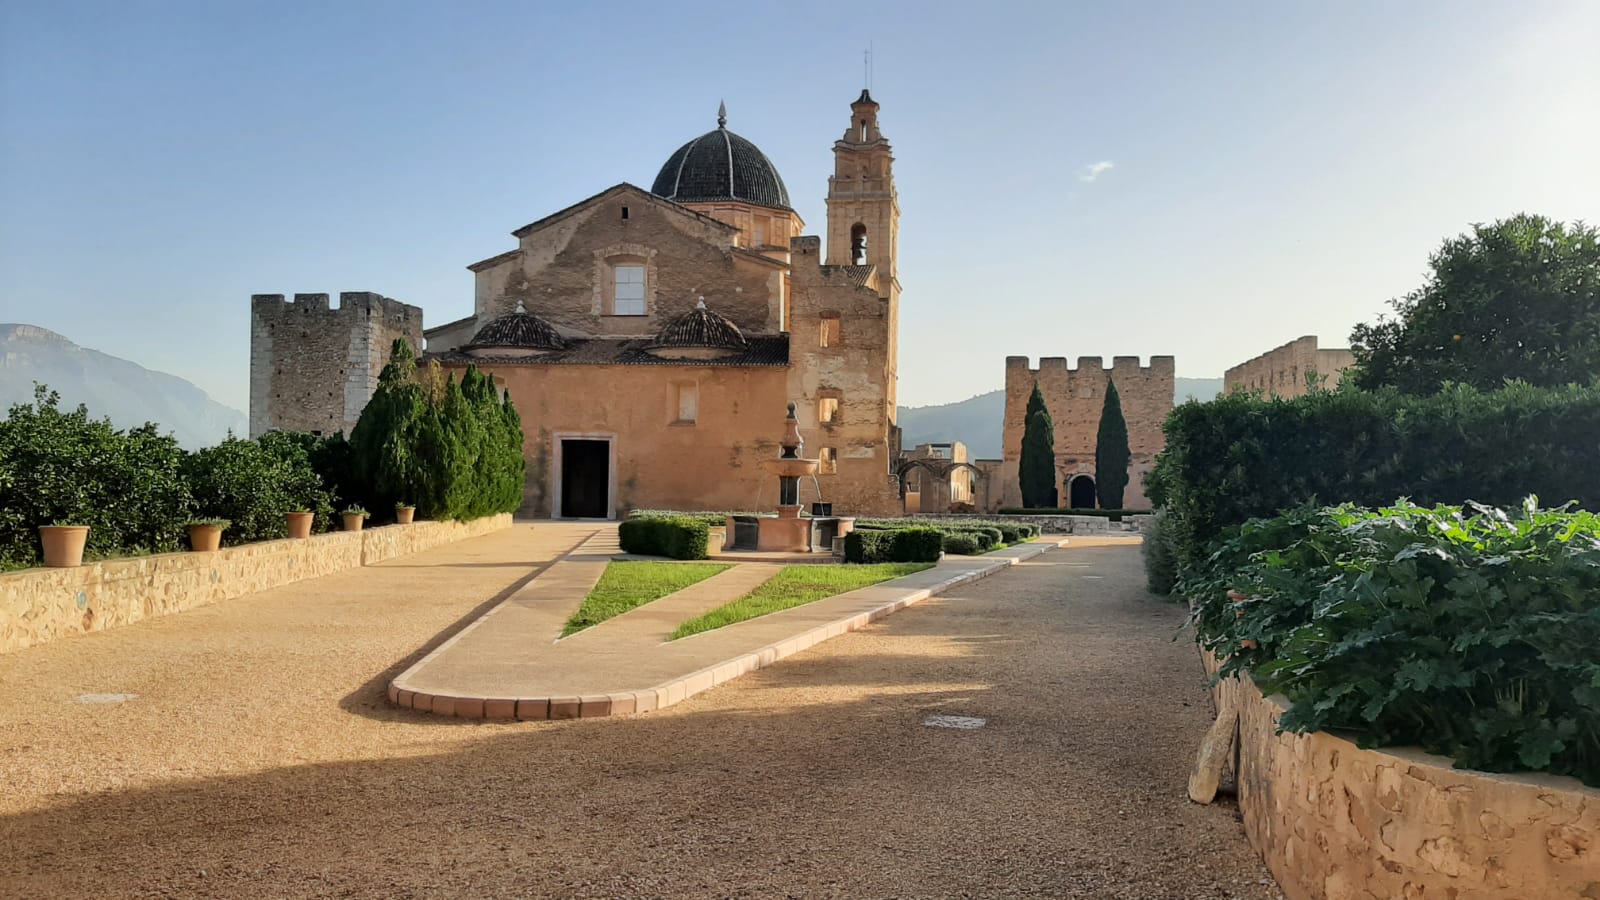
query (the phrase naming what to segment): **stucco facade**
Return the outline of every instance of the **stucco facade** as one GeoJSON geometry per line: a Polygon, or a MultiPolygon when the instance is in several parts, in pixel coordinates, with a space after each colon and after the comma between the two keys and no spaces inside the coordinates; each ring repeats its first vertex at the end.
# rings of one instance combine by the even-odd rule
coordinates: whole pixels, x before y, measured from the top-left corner
{"type": "Polygon", "coordinates": [[[1310,375],[1323,389],[1332,390],[1338,386],[1345,370],[1354,365],[1354,357],[1350,349],[1320,349],[1316,336],[1303,336],[1227,370],[1224,377],[1224,393],[1237,390],[1252,391],[1287,399],[1306,395],[1311,389],[1310,375]]]}
{"type": "Polygon", "coordinates": [[[1128,434],[1130,453],[1129,479],[1124,496],[1124,509],[1149,509],[1143,478],[1153,468],[1155,456],[1165,447],[1163,424],[1175,401],[1175,359],[1170,356],[1152,356],[1149,366],[1141,366],[1139,356],[1114,356],[1111,368],[1105,368],[1101,357],[1080,357],[1074,369],[1064,357],[1041,357],[1038,369],[1030,368],[1028,357],[1013,356],[1006,359],[1006,397],[999,502],[994,508],[1023,506],[1018,473],[1027,402],[1036,383],[1040,388],[1054,423],[1058,503],[1062,508],[1071,505],[1073,479],[1088,479],[1077,486],[1092,489],[1098,429],[1108,382],[1115,380],[1128,434]]]}

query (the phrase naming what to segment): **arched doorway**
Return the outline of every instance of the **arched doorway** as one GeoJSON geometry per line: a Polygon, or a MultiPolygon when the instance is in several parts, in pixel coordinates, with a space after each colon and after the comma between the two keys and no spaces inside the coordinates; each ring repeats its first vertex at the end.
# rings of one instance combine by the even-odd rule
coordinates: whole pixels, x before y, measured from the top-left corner
{"type": "Polygon", "coordinates": [[[1093,478],[1086,474],[1080,474],[1072,478],[1069,487],[1069,502],[1070,508],[1079,509],[1091,509],[1096,508],[1097,504],[1095,485],[1093,478]]]}

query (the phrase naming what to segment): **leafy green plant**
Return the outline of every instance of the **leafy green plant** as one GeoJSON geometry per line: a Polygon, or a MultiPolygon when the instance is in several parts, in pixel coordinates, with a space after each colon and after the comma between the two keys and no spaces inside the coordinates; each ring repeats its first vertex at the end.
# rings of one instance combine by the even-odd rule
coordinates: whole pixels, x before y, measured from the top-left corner
{"type": "Polygon", "coordinates": [[[1511,512],[1479,505],[1424,507],[1403,503],[1379,509],[1303,506],[1275,518],[1250,520],[1221,539],[1204,564],[1185,576],[1178,588],[1195,602],[1192,618],[1201,642],[1222,661],[1222,675],[1247,670],[1266,693],[1280,692],[1292,703],[1279,725],[1293,731],[1338,730],[1351,732],[1365,745],[1415,744],[1455,759],[1458,765],[1492,771],[1535,770],[1571,775],[1600,786],[1600,581],[1600,518],[1589,512],[1541,510],[1532,498],[1511,512]]]}
{"type": "Polygon", "coordinates": [[[198,518],[189,520],[186,524],[190,526],[206,526],[223,528],[227,528],[232,524],[230,520],[225,518],[198,518]]]}
{"type": "Polygon", "coordinates": [[[936,562],[942,553],[944,533],[934,527],[910,526],[889,530],[857,529],[845,537],[845,558],[848,563],[869,564],[896,562],[936,562]]]}
{"type": "Polygon", "coordinates": [[[331,496],[311,464],[306,439],[291,433],[270,433],[255,441],[231,437],[219,444],[190,454],[183,462],[183,474],[194,497],[195,507],[214,512],[234,525],[224,534],[224,543],[231,545],[281,538],[286,513],[309,512],[317,516],[316,529],[326,530],[332,510],[331,496]]]}
{"type": "Polygon", "coordinates": [[[91,526],[86,551],[93,557],[178,550],[193,503],[180,469],[185,455],[171,436],[162,434],[154,424],[120,431],[105,419],[92,419],[84,406],[63,412],[58,394],[39,384],[32,403],[14,405],[0,424],[0,558],[26,565],[38,559],[37,527],[54,523],[91,526]]]}
{"type": "Polygon", "coordinates": [[[359,516],[364,519],[369,518],[370,514],[366,509],[358,505],[353,505],[340,510],[340,516],[359,516]]]}

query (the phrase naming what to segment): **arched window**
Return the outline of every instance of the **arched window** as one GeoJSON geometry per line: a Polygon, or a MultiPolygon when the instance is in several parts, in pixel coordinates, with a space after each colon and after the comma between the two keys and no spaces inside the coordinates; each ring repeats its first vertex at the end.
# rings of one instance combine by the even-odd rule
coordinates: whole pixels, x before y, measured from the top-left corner
{"type": "Polygon", "coordinates": [[[858,222],[851,228],[851,257],[854,265],[865,265],[867,261],[867,229],[865,225],[858,222]]]}

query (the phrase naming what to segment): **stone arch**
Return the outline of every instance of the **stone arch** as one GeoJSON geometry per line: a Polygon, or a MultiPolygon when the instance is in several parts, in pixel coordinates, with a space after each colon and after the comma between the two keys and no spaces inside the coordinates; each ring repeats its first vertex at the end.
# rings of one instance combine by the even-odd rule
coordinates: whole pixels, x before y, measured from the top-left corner
{"type": "Polygon", "coordinates": [[[867,226],[863,223],[858,221],[851,227],[850,236],[852,265],[865,265],[867,261],[867,226]]]}
{"type": "Polygon", "coordinates": [[[1080,473],[1071,477],[1068,487],[1068,507],[1076,509],[1093,509],[1098,507],[1094,477],[1085,473],[1080,473]]]}
{"type": "MultiPolygon", "coordinates": [[[[919,512],[940,512],[947,511],[950,504],[949,495],[949,477],[958,469],[966,469],[973,473],[977,482],[986,484],[988,473],[971,463],[939,459],[919,458],[901,461],[897,466],[895,471],[902,503],[906,501],[908,480],[907,476],[914,471],[921,470],[934,478],[933,483],[942,485],[939,496],[942,500],[937,503],[940,509],[931,509],[922,499],[919,491],[919,512]]],[[[976,489],[973,496],[977,496],[976,489]]]]}

